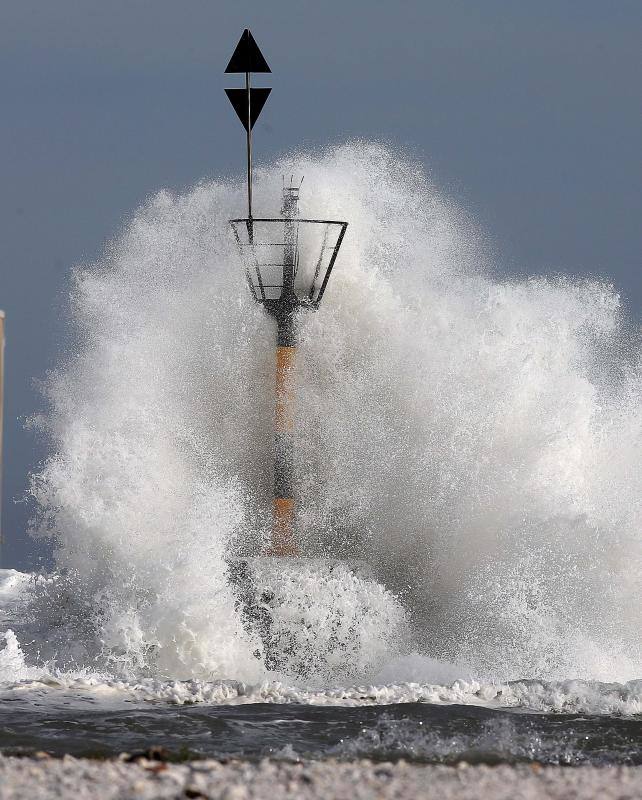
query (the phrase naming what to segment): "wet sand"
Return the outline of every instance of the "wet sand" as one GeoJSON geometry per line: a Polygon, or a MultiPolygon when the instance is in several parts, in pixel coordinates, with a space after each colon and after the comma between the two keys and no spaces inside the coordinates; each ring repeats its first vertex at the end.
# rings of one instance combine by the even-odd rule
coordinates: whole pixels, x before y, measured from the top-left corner
{"type": "Polygon", "coordinates": [[[628,800],[642,797],[642,767],[541,767],[534,765],[471,766],[464,763],[454,766],[415,765],[404,762],[390,763],[321,761],[298,763],[265,760],[259,763],[232,761],[226,763],[210,760],[176,764],[140,759],[133,764],[123,760],[99,761],[66,757],[62,759],[0,757],[0,800],[55,798],[73,798],[77,800],[103,800],[191,798],[208,798],[212,800],[280,800],[284,798],[303,800],[326,800],[333,798],[351,800],[426,798],[430,800],[469,800],[480,798],[495,800],[537,800],[547,798],[570,800],[589,798],[628,800]]]}

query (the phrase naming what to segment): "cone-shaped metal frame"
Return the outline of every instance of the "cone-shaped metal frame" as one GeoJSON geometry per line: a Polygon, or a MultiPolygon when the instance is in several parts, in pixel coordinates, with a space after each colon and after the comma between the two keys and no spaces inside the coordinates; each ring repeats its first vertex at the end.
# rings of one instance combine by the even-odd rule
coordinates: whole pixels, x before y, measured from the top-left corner
{"type": "Polygon", "coordinates": [[[230,221],[238,245],[245,263],[248,283],[253,297],[277,322],[275,401],[274,458],[274,502],[272,539],[268,554],[278,556],[299,556],[299,548],[294,529],[295,500],[294,495],[295,471],[294,463],[295,393],[294,383],[297,343],[297,317],[300,309],[315,310],[323,297],[347,227],[347,223],[333,220],[310,220],[297,218],[299,187],[284,187],[282,219],[235,219],[230,221]],[[298,228],[300,224],[326,225],[326,232],[310,285],[297,293],[295,286],[298,262],[298,228]],[[280,264],[268,264],[272,268],[281,269],[281,280],[278,286],[267,286],[263,280],[260,262],[247,256],[263,245],[268,247],[283,246],[283,258],[280,264]],[[283,233],[283,242],[260,243],[255,235],[256,227],[261,222],[281,224],[283,233]],[[335,244],[326,245],[328,226],[339,226],[335,244]],[[326,269],[322,267],[325,250],[331,250],[326,269]],[[268,297],[268,289],[281,290],[277,298],[268,297]],[[240,231],[244,226],[247,230],[247,242],[242,241],[240,231]],[[256,279],[255,287],[252,270],[256,279]]]}

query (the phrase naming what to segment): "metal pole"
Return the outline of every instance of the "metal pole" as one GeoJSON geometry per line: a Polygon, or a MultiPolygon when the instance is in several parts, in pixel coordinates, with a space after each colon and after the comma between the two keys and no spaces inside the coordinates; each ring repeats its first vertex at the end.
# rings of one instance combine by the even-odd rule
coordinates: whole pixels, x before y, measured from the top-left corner
{"type": "Polygon", "coordinates": [[[249,71],[246,71],[245,78],[247,97],[247,176],[248,198],[248,219],[251,223],[252,217],[252,144],[251,121],[251,96],[250,75],[249,71]]]}
{"type": "Polygon", "coordinates": [[[5,315],[4,311],[0,311],[0,555],[1,557],[2,535],[1,521],[2,499],[2,485],[3,451],[3,420],[4,398],[4,361],[5,339],[5,315]]]}
{"type": "Polygon", "coordinates": [[[294,309],[285,311],[277,317],[278,327],[276,357],[276,367],[275,450],[273,527],[270,554],[277,556],[298,556],[298,548],[294,534],[294,382],[296,355],[295,314],[294,309]]]}
{"type": "Polygon", "coordinates": [[[275,465],[274,512],[271,554],[279,556],[296,556],[299,552],[294,530],[294,433],[295,421],[294,402],[295,394],[294,387],[296,352],[296,314],[298,302],[294,289],[296,258],[296,232],[294,220],[297,208],[296,197],[293,191],[285,190],[283,211],[284,219],[284,240],[283,285],[276,315],[277,324],[275,441],[275,465]]]}

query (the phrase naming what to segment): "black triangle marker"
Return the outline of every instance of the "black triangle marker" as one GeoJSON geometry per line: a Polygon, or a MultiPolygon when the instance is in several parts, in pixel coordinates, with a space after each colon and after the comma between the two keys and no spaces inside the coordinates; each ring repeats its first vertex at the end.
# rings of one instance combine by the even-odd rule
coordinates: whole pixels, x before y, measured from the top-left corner
{"type": "Polygon", "coordinates": [[[253,237],[252,228],[252,129],[271,91],[271,88],[251,88],[251,72],[272,72],[248,28],[242,34],[225,71],[227,73],[245,73],[245,89],[224,89],[231,103],[246,131],[248,214],[248,232],[250,243],[253,237]]]}
{"type": "Polygon", "coordinates": [[[270,73],[271,71],[266,61],[254,39],[249,29],[245,29],[231,57],[227,67],[224,73],[233,73],[256,72],[270,73]]]}
{"type": "MultiPolygon", "coordinates": [[[[225,91],[241,122],[246,130],[248,125],[248,104],[247,89],[233,88],[225,91]]],[[[256,121],[261,112],[266,101],[271,91],[271,88],[250,88],[250,125],[252,129],[256,121]]]]}

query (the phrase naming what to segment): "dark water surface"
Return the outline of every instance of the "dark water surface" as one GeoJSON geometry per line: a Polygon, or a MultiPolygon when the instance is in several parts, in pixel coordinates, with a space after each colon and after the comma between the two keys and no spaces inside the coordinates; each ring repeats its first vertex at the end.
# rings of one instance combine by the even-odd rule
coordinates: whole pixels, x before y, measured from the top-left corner
{"type": "Polygon", "coordinates": [[[624,717],[533,714],[463,705],[440,706],[419,703],[362,707],[262,704],[227,706],[154,706],[122,710],[39,708],[14,700],[0,702],[0,750],[5,753],[30,753],[43,750],[55,755],[106,756],[143,751],[153,746],[165,747],[174,757],[239,757],[256,760],[265,756],[290,759],[335,757],[348,759],[362,757],[383,760],[406,759],[426,763],[451,763],[463,760],[473,763],[525,762],[534,761],[551,764],[642,764],[642,717],[624,717]]]}

